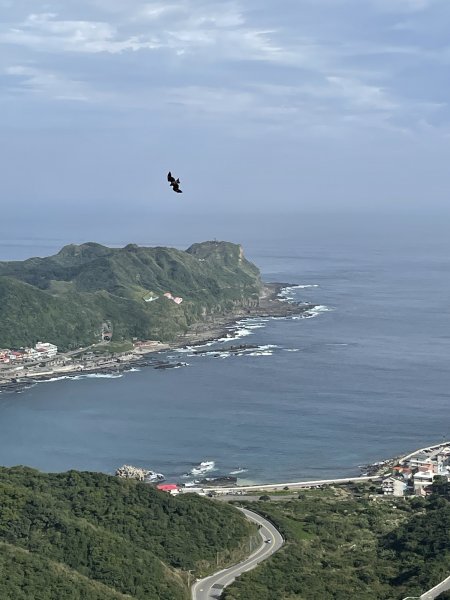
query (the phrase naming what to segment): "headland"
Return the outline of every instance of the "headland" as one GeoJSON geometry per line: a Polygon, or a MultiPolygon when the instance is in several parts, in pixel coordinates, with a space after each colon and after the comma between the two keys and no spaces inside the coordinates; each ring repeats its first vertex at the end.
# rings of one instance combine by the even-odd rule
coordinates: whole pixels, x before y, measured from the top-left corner
{"type": "Polygon", "coordinates": [[[12,361],[6,364],[0,364],[0,391],[19,391],[36,383],[62,378],[75,378],[88,375],[115,375],[135,368],[150,367],[158,369],[169,369],[183,365],[166,359],[161,355],[164,351],[190,346],[195,347],[219,340],[231,339],[227,350],[233,352],[250,348],[250,344],[241,344],[233,341],[233,328],[237,327],[241,319],[264,318],[287,318],[299,315],[308,316],[314,308],[314,304],[287,302],[282,296],[283,290],[296,285],[291,283],[271,283],[262,284],[258,303],[248,306],[236,306],[227,313],[205,315],[202,320],[191,324],[186,332],[178,335],[171,341],[165,342],[158,340],[136,340],[123,351],[114,351],[115,346],[111,343],[103,341],[99,343],[65,352],[59,352],[48,357],[38,357],[34,360],[23,362],[12,361]]]}

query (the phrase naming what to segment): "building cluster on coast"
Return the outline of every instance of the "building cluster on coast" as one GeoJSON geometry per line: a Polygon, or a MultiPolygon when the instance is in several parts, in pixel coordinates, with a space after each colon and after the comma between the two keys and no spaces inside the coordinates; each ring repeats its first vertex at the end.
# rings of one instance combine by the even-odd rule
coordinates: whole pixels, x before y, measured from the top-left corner
{"type": "Polygon", "coordinates": [[[19,364],[36,362],[41,360],[54,358],[57,354],[58,350],[57,346],[48,342],[37,342],[34,348],[29,347],[21,348],[17,350],[7,349],[0,349],[0,364],[9,364],[14,365],[19,364]]]}
{"type": "Polygon", "coordinates": [[[432,483],[436,476],[440,476],[446,478],[450,483],[450,442],[419,450],[401,459],[394,465],[390,468],[390,472],[383,478],[381,486],[383,493],[387,495],[400,496],[412,495],[421,496],[426,496],[432,494],[432,483]]]}
{"type": "MultiPolygon", "coordinates": [[[[292,483],[238,485],[236,477],[225,476],[209,477],[181,484],[171,483],[162,483],[153,477],[149,478],[145,470],[134,467],[123,467],[115,472],[117,476],[128,478],[132,478],[142,481],[158,483],[157,489],[167,492],[173,495],[185,493],[194,493],[211,496],[222,495],[226,496],[259,493],[296,491],[327,486],[344,485],[351,483],[363,483],[372,484],[376,481],[381,483],[378,494],[401,497],[406,496],[417,496],[422,497],[430,495],[433,491],[432,485],[436,477],[442,478],[450,483],[450,441],[421,449],[401,458],[394,458],[372,465],[373,473],[363,476],[329,480],[305,481],[300,481],[292,483]]],[[[152,475],[157,475],[150,471],[152,475]]]]}
{"type": "Polygon", "coordinates": [[[17,389],[31,381],[40,381],[52,378],[56,376],[75,376],[81,373],[115,373],[131,368],[131,365],[137,361],[145,361],[145,355],[166,349],[169,345],[156,341],[147,341],[143,342],[135,342],[131,350],[124,352],[111,352],[108,344],[97,344],[90,347],[61,353],[56,345],[49,343],[38,342],[34,348],[21,348],[17,350],[4,349],[0,351],[0,389],[17,389]]]}

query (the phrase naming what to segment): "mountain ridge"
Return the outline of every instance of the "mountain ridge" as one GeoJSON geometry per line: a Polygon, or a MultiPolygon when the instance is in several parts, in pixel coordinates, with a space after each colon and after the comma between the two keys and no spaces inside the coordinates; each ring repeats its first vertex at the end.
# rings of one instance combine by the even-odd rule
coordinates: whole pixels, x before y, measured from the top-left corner
{"type": "Polygon", "coordinates": [[[103,323],[111,323],[115,340],[150,339],[169,341],[209,315],[225,314],[237,307],[258,305],[262,285],[259,270],[245,258],[241,246],[228,242],[209,241],[194,244],[184,251],[160,246],[151,248],[129,244],[122,248],[110,248],[94,242],[66,245],[55,255],[42,258],[36,257],[21,261],[0,262],[0,346],[16,347],[33,344],[42,339],[56,344],[64,350],[85,346],[100,341],[103,323]],[[176,297],[180,303],[173,302],[176,297]]]}

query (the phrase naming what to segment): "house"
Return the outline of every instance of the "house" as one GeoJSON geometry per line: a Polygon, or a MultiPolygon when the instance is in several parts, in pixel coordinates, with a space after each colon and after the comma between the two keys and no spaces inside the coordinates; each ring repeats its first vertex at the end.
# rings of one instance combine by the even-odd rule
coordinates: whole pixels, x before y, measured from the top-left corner
{"type": "Polygon", "coordinates": [[[441,475],[447,475],[450,471],[450,448],[448,447],[440,448],[440,449],[436,456],[437,464],[437,473],[441,475]]]}
{"type": "Polygon", "coordinates": [[[33,348],[25,348],[24,355],[24,360],[27,362],[31,362],[40,360],[43,358],[42,354],[35,349],[33,348]]]}
{"type": "Polygon", "coordinates": [[[430,486],[433,482],[434,474],[432,471],[418,471],[413,475],[414,489],[414,493],[417,495],[422,495],[422,491],[426,486],[430,486]]]}
{"type": "Polygon", "coordinates": [[[403,465],[398,465],[394,467],[393,468],[393,474],[396,475],[401,476],[405,479],[410,479],[412,476],[412,472],[411,468],[408,467],[403,465]]]}
{"type": "Polygon", "coordinates": [[[167,492],[171,494],[171,495],[175,495],[179,493],[179,489],[177,485],[175,484],[158,484],[156,487],[158,490],[167,492]]]}
{"type": "Polygon", "coordinates": [[[387,495],[391,495],[400,497],[405,495],[405,493],[407,486],[406,482],[402,479],[392,476],[387,478],[382,481],[382,488],[383,494],[387,495]]]}
{"type": "Polygon", "coordinates": [[[10,360],[9,356],[11,352],[9,349],[1,349],[0,352],[0,363],[7,364],[11,361],[10,360]]]}
{"type": "Polygon", "coordinates": [[[40,353],[41,358],[42,357],[49,358],[53,358],[57,353],[58,349],[56,345],[49,343],[38,342],[35,346],[35,350],[40,353]]]}
{"type": "Polygon", "coordinates": [[[180,304],[183,302],[183,298],[179,297],[175,297],[169,292],[167,292],[163,294],[163,296],[171,300],[177,304],[179,305],[180,304]]]}
{"type": "Polygon", "coordinates": [[[408,460],[409,465],[411,469],[416,469],[422,466],[432,464],[432,460],[429,454],[422,452],[416,454],[408,460]]]}

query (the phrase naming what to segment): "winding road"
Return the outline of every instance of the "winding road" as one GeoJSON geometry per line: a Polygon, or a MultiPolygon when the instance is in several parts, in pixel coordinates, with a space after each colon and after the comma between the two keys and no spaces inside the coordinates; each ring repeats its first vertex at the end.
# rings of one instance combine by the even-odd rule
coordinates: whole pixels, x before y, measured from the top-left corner
{"type": "Polygon", "coordinates": [[[220,571],[206,578],[196,581],[191,589],[192,595],[192,600],[215,600],[219,599],[225,587],[229,585],[238,577],[245,572],[254,568],[260,563],[268,558],[278,550],[284,544],[284,539],[274,525],[255,512],[242,508],[238,508],[250,520],[260,526],[259,533],[262,539],[262,544],[252,555],[245,560],[229,568],[220,571]]]}

